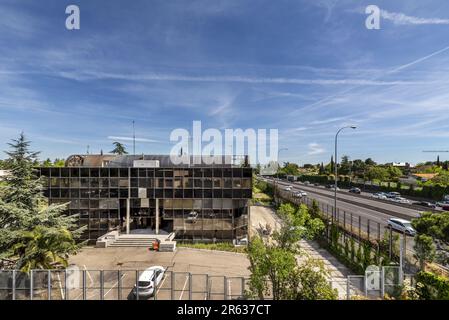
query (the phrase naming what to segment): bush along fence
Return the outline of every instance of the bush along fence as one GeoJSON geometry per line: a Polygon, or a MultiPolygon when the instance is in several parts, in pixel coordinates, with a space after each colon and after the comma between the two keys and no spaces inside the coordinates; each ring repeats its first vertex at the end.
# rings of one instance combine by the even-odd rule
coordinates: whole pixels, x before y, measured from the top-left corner
{"type": "MultiPolygon", "coordinates": [[[[387,228],[382,229],[381,225],[357,215],[343,211],[337,210],[337,214],[333,217],[334,206],[326,205],[306,197],[300,198],[293,197],[291,193],[281,190],[277,190],[278,197],[285,201],[298,205],[305,204],[309,209],[310,214],[314,217],[320,218],[326,226],[326,229],[322,236],[317,239],[320,245],[325,248],[330,252],[341,262],[357,274],[364,274],[366,268],[370,265],[385,266],[395,264],[399,264],[400,246],[400,235],[387,228]]],[[[403,265],[404,269],[407,273],[415,273],[418,269],[414,266],[417,264],[413,257],[413,252],[405,250],[403,265]]],[[[407,248],[406,243],[403,243],[403,248],[407,248]]],[[[403,241],[406,242],[406,236],[403,241]]]]}
{"type": "Polygon", "coordinates": [[[415,276],[416,284],[416,290],[418,295],[421,299],[428,300],[449,300],[449,279],[443,277],[426,271],[421,271],[415,276]]]}
{"type": "MultiPolygon", "coordinates": [[[[433,185],[425,185],[421,187],[417,187],[412,185],[406,185],[399,182],[386,182],[376,183],[368,181],[361,183],[357,181],[353,181],[348,177],[340,177],[339,182],[339,186],[345,188],[354,187],[358,187],[363,190],[377,192],[399,192],[403,195],[419,198],[423,198],[437,200],[441,200],[443,196],[449,194],[449,186],[433,185]]],[[[325,175],[303,175],[298,177],[298,180],[303,182],[308,181],[312,183],[327,184],[334,184],[334,177],[325,175]]]]}

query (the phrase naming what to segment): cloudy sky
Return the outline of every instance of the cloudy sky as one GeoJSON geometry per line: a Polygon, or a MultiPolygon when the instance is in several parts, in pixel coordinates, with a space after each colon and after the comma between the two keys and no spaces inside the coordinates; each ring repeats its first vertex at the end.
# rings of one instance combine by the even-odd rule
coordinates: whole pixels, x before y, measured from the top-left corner
{"type": "MultiPolygon", "coordinates": [[[[355,124],[359,129],[341,134],[340,152],[349,155],[351,159],[372,157],[378,161],[410,161],[414,163],[436,157],[421,150],[449,150],[449,2],[444,0],[399,0],[395,1],[325,0],[137,0],[133,1],[115,0],[64,1],[60,0],[0,0],[0,142],[3,147],[22,130],[33,142],[34,149],[41,150],[43,158],[65,157],[75,153],[85,153],[89,144],[91,152],[110,151],[113,141],[120,140],[131,149],[132,120],[136,120],[137,153],[168,153],[173,145],[169,140],[170,131],[177,128],[191,129],[193,120],[201,120],[204,128],[279,128],[279,146],[288,150],[281,153],[281,160],[304,163],[328,161],[333,151],[333,136],[340,126],[355,124]],[[70,4],[78,4],[81,11],[81,29],[69,31],[65,27],[65,7],[70,4]],[[380,30],[367,30],[365,8],[373,3],[381,9],[380,30]]],[[[439,155],[443,159],[449,159],[448,153],[439,155]]]]}

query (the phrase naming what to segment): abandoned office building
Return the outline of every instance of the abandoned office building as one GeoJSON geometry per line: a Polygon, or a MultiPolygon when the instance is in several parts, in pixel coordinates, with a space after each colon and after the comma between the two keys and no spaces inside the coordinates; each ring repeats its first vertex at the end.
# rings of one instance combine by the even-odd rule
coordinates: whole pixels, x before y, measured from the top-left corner
{"type": "MultiPolygon", "coordinates": [[[[168,156],[142,155],[138,156],[126,155],[121,156],[103,155],[74,155],[67,159],[65,167],[39,168],[39,174],[46,178],[45,195],[51,203],[69,203],[68,214],[79,214],[79,224],[88,226],[84,239],[94,240],[115,228],[120,228],[122,233],[137,233],[160,234],[176,232],[176,239],[181,240],[209,241],[214,239],[224,241],[239,240],[247,236],[248,224],[248,202],[252,195],[252,170],[248,163],[247,155],[236,161],[222,161],[235,164],[192,165],[174,165],[168,156]]],[[[192,155],[190,163],[194,163],[192,155]]]]}

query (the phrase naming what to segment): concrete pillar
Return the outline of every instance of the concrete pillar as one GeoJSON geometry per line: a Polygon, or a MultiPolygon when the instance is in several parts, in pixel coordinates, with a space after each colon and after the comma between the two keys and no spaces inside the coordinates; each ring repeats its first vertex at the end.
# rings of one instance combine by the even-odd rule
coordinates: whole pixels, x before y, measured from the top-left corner
{"type": "Polygon", "coordinates": [[[155,233],[158,234],[159,234],[159,199],[155,199],[155,233]]]}
{"type": "Polygon", "coordinates": [[[130,200],[128,197],[126,200],[126,234],[129,234],[130,232],[130,200]]]}

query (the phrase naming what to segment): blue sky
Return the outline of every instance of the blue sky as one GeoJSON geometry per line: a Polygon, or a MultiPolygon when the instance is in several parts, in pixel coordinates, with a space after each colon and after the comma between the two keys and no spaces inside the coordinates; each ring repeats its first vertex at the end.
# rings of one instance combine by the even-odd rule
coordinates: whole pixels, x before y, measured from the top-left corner
{"type": "MultiPolygon", "coordinates": [[[[421,152],[428,149],[449,150],[449,2],[432,0],[375,1],[345,0],[269,0],[123,1],[109,0],[70,1],[54,0],[0,0],[0,135],[2,148],[22,130],[33,142],[33,148],[42,151],[42,158],[64,157],[85,152],[88,144],[91,152],[110,151],[117,136],[131,149],[132,120],[136,120],[137,153],[168,153],[173,145],[169,140],[169,133],[176,128],[191,128],[193,120],[201,120],[204,128],[279,128],[279,145],[289,149],[281,154],[281,160],[308,163],[328,161],[333,151],[333,135],[341,125],[355,124],[359,129],[343,132],[339,151],[353,159],[371,157],[379,161],[409,161],[413,163],[437,157],[421,152]],[[81,11],[81,30],[70,31],[65,28],[65,7],[70,4],[78,4],[81,11]],[[376,4],[382,9],[381,30],[365,29],[365,6],[376,4]]],[[[441,159],[449,159],[449,154],[440,154],[441,159]]]]}

